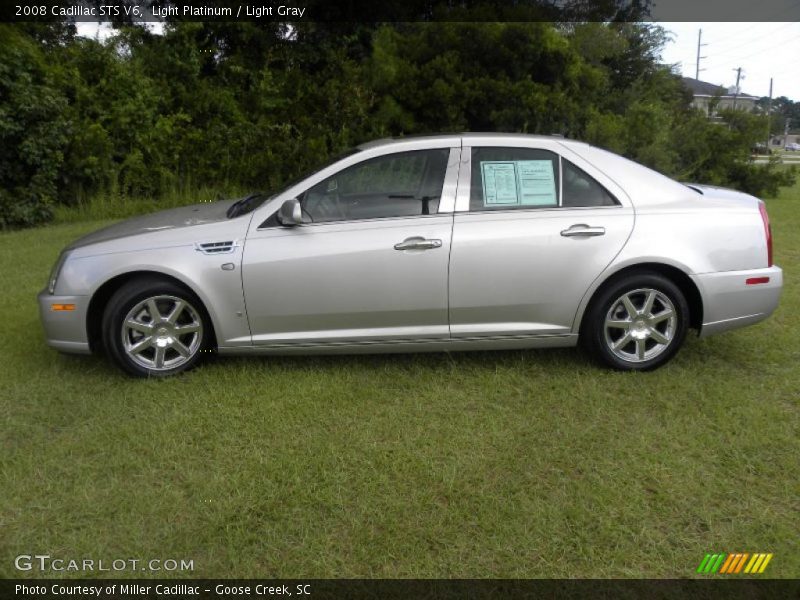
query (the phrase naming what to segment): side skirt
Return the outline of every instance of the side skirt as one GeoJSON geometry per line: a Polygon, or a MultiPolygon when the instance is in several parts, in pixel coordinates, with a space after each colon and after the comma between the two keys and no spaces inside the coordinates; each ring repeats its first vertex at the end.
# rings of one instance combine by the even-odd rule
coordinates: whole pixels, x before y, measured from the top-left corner
{"type": "Polygon", "coordinates": [[[408,340],[386,341],[368,341],[357,343],[301,344],[224,347],[218,347],[219,354],[226,355],[266,354],[273,355],[350,354],[440,352],[487,350],[501,350],[570,347],[577,345],[578,334],[565,334],[563,335],[507,336],[491,338],[470,338],[443,340],[408,340]]]}

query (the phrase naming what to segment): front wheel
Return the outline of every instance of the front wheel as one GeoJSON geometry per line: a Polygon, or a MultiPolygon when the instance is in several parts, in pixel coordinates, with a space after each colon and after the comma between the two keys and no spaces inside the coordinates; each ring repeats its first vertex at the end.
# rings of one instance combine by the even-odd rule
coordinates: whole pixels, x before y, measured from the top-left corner
{"type": "Polygon", "coordinates": [[[209,346],[210,330],[205,312],[198,298],[187,290],[171,282],[156,280],[134,280],[121,287],[111,298],[104,313],[103,332],[105,346],[113,360],[129,374],[140,377],[165,376],[187,370],[197,363],[203,350],[209,346]]]}
{"type": "Polygon", "coordinates": [[[688,329],[689,309],[684,295],[672,281],[656,273],[643,272],[629,275],[606,287],[592,302],[587,312],[581,334],[582,342],[594,357],[607,365],[620,370],[652,370],[668,362],[677,352],[683,343],[688,329]]]}

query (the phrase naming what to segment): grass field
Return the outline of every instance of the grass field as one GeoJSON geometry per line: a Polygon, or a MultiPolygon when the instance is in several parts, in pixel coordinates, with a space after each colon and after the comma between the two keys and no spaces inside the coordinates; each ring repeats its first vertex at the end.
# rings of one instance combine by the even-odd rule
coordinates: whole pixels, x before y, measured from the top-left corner
{"type": "MultiPolygon", "coordinates": [[[[776,243],[776,262],[785,269],[786,286],[780,309],[771,319],[754,327],[705,340],[691,339],[673,363],[652,374],[625,374],[598,369],[576,350],[358,357],[218,359],[188,375],[165,381],[131,381],[100,358],[62,356],[44,346],[34,298],[63,244],[102,223],[75,223],[0,235],[0,279],[7,310],[0,322],[0,444],[0,577],[37,576],[14,570],[14,556],[39,553],[61,558],[193,559],[195,569],[180,576],[214,577],[691,577],[706,552],[774,552],[767,576],[800,577],[800,184],[768,202],[776,243]]],[[[166,575],[162,573],[120,573],[124,576],[166,575]]]]}

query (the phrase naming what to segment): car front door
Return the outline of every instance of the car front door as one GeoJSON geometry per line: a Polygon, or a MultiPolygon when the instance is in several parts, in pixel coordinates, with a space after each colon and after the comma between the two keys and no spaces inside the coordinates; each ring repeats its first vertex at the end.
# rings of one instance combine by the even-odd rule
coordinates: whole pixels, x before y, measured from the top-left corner
{"type": "Polygon", "coordinates": [[[632,231],[635,213],[621,189],[574,154],[564,158],[559,143],[547,141],[539,148],[493,145],[462,147],[462,163],[452,242],[450,272],[450,318],[452,339],[477,339],[537,336],[569,335],[581,300],[589,287],[621,249],[632,231]]]}
{"type": "Polygon", "coordinates": [[[276,347],[327,347],[338,345],[440,341],[449,337],[447,302],[447,275],[460,147],[442,147],[388,153],[365,159],[322,178],[299,194],[305,223],[292,227],[282,226],[273,216],[258,224],[254,218],[245,246],[242,270],[247,313],[254,345],[276,347]]]}

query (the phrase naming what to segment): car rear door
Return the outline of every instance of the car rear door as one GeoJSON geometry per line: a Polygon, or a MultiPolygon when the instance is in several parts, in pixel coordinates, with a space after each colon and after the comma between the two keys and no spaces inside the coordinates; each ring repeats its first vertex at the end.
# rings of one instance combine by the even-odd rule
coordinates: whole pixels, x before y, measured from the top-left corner
{"type": "Polygon", "coordinates": [[[544,139],[538,146],[522,138],[466,138],[463,146],[451,252],[449,293],[451,335],[453,339],[480,339],[531,336],[569,335],[572,330],[578,307],[585,292],[623,247],[633,228],[634,211],[626,195],[612,180],[557,142],[544,139]]]}

